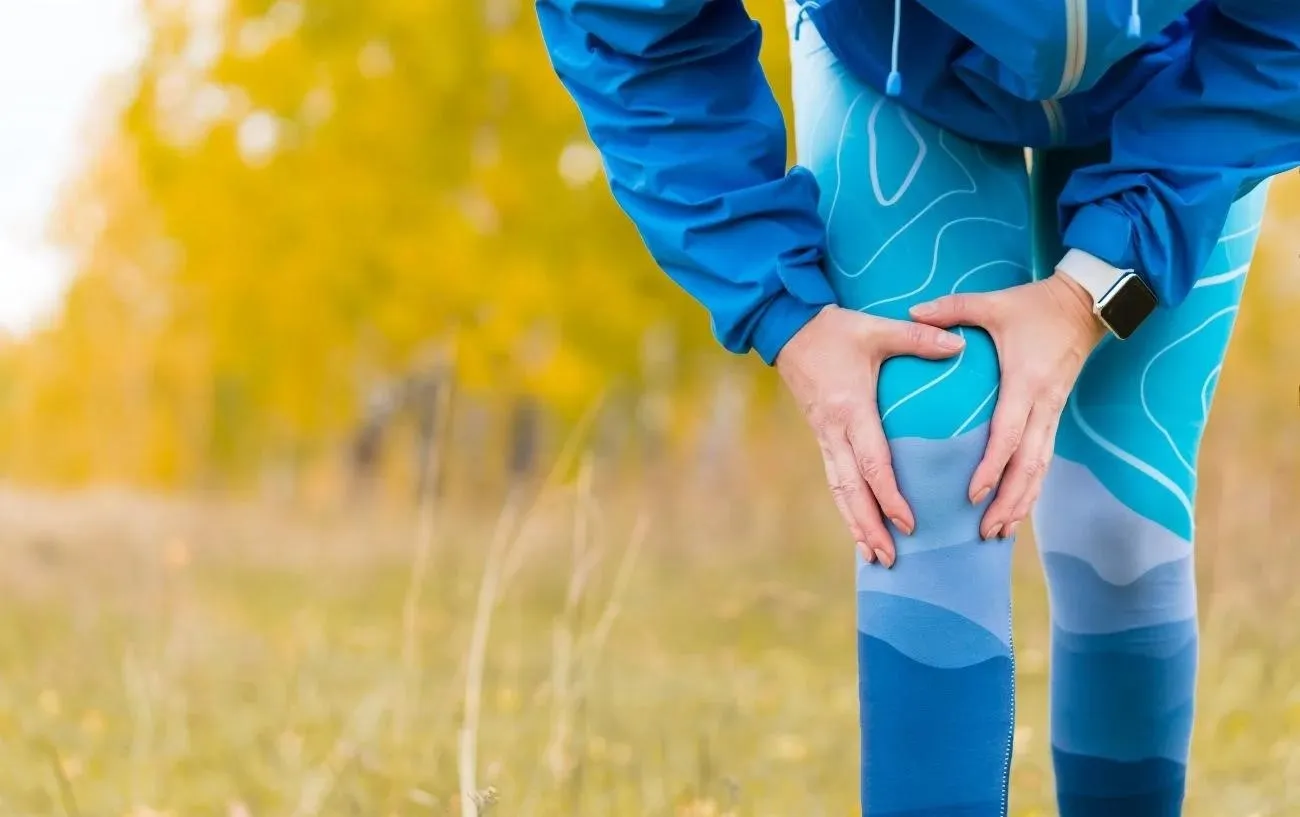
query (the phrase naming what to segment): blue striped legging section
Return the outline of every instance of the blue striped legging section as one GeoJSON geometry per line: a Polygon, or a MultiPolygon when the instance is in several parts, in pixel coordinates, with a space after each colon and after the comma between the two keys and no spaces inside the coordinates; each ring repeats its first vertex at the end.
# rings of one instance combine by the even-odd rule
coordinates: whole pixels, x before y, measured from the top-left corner
{"type": "MultiPolygon", "coordinates": [[[[1052,738],[1060,813],[1066,817],[1173,817],[1181,813],[1193,708],[1197,636],[1192,540],[1197,451],[1245,280],[1264,203],[1263,187],[1236,204],[1213,256],[1186,302],[1175,310],[1159,310],[1128,342],[1104,342],[1088,362],[1062,417],[1056,452],[1033,522],[1049,586],[1052,618],[1052,738]]],[[[1005,815],[1014,720],[1014,663],[1010,623],[1010,541],[979,542],[976,525],[984,510],[967,501],[967,485],[985,445],[998,384],[997,360],[988,337],[979,330],[962,329],[968,345],[955,360],[893,359],[882,370],[878,399],[901,487],[915,510],[918,526],[912,537],[894,532],[901,553],[894,569],[857,564],[863,810],[870,817],[998,817],[1005,815]]],[[[811,24],[792,40],[796,136],[799,159],[819,180],[828,235],[828,273],[842,305],[887,317],[905,318],[910,305],[948,293],[1006,288],[1049,273],[1061,252],[1053,204],[1065,177],[1097,156],[1071,150],[1038,153],[1029,172],[1021,150],[971,142],[939,129],[857,82],[830,53],[811,24]]],[[[798,7],[790,0],[788,18],[792,25],[798,7]]]]}

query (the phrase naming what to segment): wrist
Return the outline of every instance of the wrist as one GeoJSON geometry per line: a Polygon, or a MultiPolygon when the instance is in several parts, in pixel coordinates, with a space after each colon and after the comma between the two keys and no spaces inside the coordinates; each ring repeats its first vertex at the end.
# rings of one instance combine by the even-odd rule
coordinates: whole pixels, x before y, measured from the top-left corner
{"type": "Polygon", "coordinates": [[[1098,344],[1108,331],[1105,325],[1095,313],[1093,296],[1084,285],[1064,271],[1058,270],[1046,280],[1056,296],[1056,300],[1066,318],[1075,328],[1083,341],[1087,343],[1090,349],[1098,344]]]}
{"type": "Polygon", "coordinates": [[[752,338],[752,346],[767,365],[776,365],[783,351],[806,326],[826,308],[826,304],[808,303],[800,300],[784,291],[773,299],[757,322],[752,338]]]}
{"type": "Polygon", "coordinates": [[[816,333],[816,324],[826,322],[826,313],[839,309],[835,304],[827,304],[820,307],[800,325],[793,332],[777,352],[771,362],[772,366],[782,373],[785,367],[792,365],[794,360],[798,358],[801,350],[810,340],[810,336],[816,333]]]}
{"type": "Polygon", "coordinates": [[[1057,264],[1056,275],[1064,280],[1076,282],[1087,292],[1092,302],[1092,312],[1105,331],[1125,340],[1133,333],[1158,305],[1157,296],[1135,270],[1119,268],[1083,250],[1071,248],[1057,264]]]}

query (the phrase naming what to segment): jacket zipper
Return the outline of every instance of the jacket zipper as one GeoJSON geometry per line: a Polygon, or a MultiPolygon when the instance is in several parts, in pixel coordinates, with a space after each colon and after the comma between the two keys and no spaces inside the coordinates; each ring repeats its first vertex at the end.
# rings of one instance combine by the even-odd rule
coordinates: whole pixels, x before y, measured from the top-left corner
{"type": "Polygon", "coordinates": [[[1055,99],[1047,99],[1040,102],[1048,123],[1050,142],[1053,146],[1059,144],[1064,140],[1065,128],[1064,115],[1060,105],[1055,99]]]}
{"type": "Polygon", "coordinates": [[[1077,89],[1081,81],[1086,61],[1087,47],[1087,0],[1065,0],[1065,50],[1061,80],[1055,95],[1041,103],[1047,120],[1052,144],[1059,144],[1064,140],[1066,127],[1064,114],[1057,100],[1077,89]]]}
{"type": "Polygon", "coordinates": [[[1087,0],[1065,0],[1065,13],[1066,43],[1064,63],[1061,81],[1053,98],[1059,98],[1075,91],[1081,81],[1086,60],[1088,29],[1087,0]]]}

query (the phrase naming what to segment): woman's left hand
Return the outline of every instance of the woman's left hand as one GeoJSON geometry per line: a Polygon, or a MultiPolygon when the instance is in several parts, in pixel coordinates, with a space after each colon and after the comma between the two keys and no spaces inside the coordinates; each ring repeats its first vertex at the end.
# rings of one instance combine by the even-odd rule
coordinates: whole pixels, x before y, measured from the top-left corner
{"type": "Polygon", "coordinates": [[[1052,453],[1060,416],[1087,357],[1107,331],[1092,313],[1092,299],[1084,288],[1061,272],[1043,280],[989,293],[949,295],[911,308],[913,319],[944,329],[959,325],[978,326],[988,332],[994,342],[1001,372],[999,394],[991,423],[988,446],[969,487],[970,502],[978,505],[996,485],[997,494],[981,521],[980,534],[986,539],[1011,536],[1019,522],[1027,517],[1038,496],[1052,453]]]}

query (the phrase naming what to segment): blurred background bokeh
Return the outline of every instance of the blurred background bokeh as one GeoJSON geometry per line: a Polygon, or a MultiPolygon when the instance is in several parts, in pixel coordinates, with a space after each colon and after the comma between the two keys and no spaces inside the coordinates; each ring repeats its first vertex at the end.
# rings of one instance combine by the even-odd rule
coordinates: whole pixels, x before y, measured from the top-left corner
{"type": "MultiPolygon", "coordinates": [[[[41,225],[41,241],[0,244],[0,503],[0,815],[33,815],[616,815],[821,817],[857,813],[852,555],[824,489],[814,443],[765,366],[717,350],[705,315],[656,270],[607,191],[599,158],[547,62],[531,5],[515,0],[63,0],[32,4],[0,0],[0,44],[8,53],[0,86],[0,216],[41,225]],[[52,207],[29,209],[34,178],[17,144],[48,161],[24,128],[61,103],[55,75],[84,63],[95,84],[76,112],[52,207]]],[[[1205,817],[1300,816],[1300,183],[1277,179],[1204,452],[1197,521],[1203,649],[1190,814],[1205,817]]],[[[1053,815],[1046,720],[1046,604],[1031,541],[1024,536],[1016,572],[1020,695],[1011,814],[1053,815]]],[[[779,3],[755,0],[771,82],[787,105],[788,65],[779,3]]]]}

